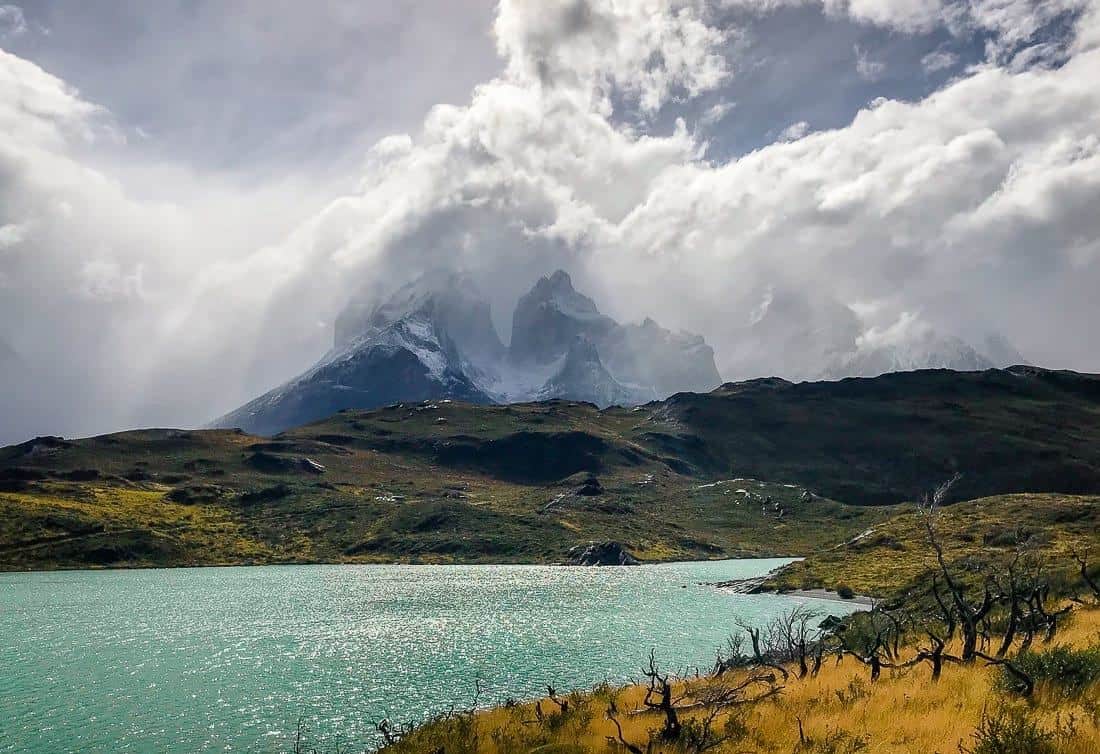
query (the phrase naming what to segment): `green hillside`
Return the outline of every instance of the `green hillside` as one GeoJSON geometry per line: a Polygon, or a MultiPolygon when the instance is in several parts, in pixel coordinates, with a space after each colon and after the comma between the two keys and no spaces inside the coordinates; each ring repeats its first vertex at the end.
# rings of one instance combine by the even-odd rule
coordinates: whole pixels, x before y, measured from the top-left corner
{"type": "Polygon", "coordinates": [[[492,407],[439,401],[343,413],[269,439],[230,430],[141,430],[79,440],[41,438],[0,450],[0,568],[296,562],[560,562],[571,547],[592,540],[617,540],[644,560],[814,553],[845,541],[895,514],[892,504],[911,499],[957,470],[964,473],[957,496],[966,498],[1014,492],[1100,493],[1100,377],[1016,368],[979,373],[921,372],[830,383],[793,384],[771,379],[727,385],[708,395],[683,394],[638,408],[598,410],[590,405],[563,401],[492,407]]]}

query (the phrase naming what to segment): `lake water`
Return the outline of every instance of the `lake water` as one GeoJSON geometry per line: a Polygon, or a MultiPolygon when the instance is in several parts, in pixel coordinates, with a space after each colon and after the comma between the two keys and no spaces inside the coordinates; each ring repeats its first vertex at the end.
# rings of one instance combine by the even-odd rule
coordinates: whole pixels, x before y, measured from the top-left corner
{"type": "MultiPolygon", "coordinates": [[[[418,720],[433,712],[471,702],[476,677],[484,683],[483,703],[540,695],[547,682],[562,690],[635,677],[652,646],[667,667],[708,669],[738,615],[762,622],[800,601],[795,598],[727,594],[696,583],[759,575],[787,561],[774,559],[709,562],[598,569],[528,566],[306,566],[0,574],[0,751],[39,754],[85,752],[194,754],[198,752],[284,752],[299,716],[306,718],[315,744],[373,742],[373,722],[387,716],[397,721],[418,720]]],[[[813,602],[818,608],[842,614],[852,609],[843,603],[813,602]]]]}

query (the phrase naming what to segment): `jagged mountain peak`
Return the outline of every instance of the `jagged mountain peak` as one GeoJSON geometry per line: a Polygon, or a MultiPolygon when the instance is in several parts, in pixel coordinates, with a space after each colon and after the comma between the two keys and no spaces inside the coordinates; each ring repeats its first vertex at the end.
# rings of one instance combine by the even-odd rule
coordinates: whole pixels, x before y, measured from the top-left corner
{"type": "Polygon", "coordinates": [[[334,348],[307,372],[215,422],[219,426],[239,426],[260,433],[276,432],[324,416],[342,408],[366,408],[397,401],[448,397],[478,402],[508,402],[544,398],[583,400],[600,405],[641,403],[682,390],[710,390],[720,382],[711,349],[700,336],[667,331],[651,319],[624,327],[601,313],[593,300],[576,290],[568,273],[560,270],[540,278],[516,304],[510,347],[505,349],[492,324],[490,308],[473,280],[460,272],[434,270],[406,284],[385,298],[363,295],[350,302],[337,321],[334,348]]]}
{"type": "Polygon", "coordinates": [[[519,299],[513,317],[510,353],[514,361],[548,364],[561,357],[569,347],[574,338],[581,336],[597,340],[617,325],[612,319],[601,314],[592,299],[576,291],[568,274],[559,270],[550,275],[540,278],[530,290],[519,299]]]}
{"type": "Polygon", "coordinates": [[[532,304],[552,307],[570,317],[586,319],[603,317],[593,299],[579,292],[574,288],[571,277],[564,271],[560,269],[549,275],[541,277],[527,294],[521,298],[517,308],[532,304]]]}
{"type": "Polygon", "coordinates": [[[624,386],[615,379],[602,363],[596,344],[584,335],[578,335],[571,342],[558,370],[539,391],[537,396],[541,399],[564,398],[589,402],[602,407],[615,404],[632,404],[654,399],[651,392],[624,386]]]}
{"type": "Polygon", "coordinates": [[[335,342],[337,347],[344,347],[375,336],[381,330],[395,323],[413,317],[429,322],[439,337],[452,343],[466,356],[474,360],[499,359],[506,351],[492,322],[490,307],[473,279],[465,273],[441,269],[430,271],[403,286],[379,304],[371,306],[363,300],[352,300],[337,320],[335,342]]]}

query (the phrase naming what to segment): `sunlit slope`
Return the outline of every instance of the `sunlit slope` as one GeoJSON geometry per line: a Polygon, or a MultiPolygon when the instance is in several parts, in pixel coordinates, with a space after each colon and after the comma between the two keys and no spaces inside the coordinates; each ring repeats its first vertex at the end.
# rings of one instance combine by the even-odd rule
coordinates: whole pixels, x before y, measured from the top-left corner
{"type": "Polygon", "coordinates": [[[618,540],[644,559],[702,558],[757,554],[809,554],[843,543],[893,514],[889,504],[907,501],[959,470],[958,498],[1010,492],[1100,492],[1100,380],[1092,376],[1019,369],[979,373],[925,372],[827,384],[760,381],[725,386],[708,395],[682,394],[640,407],[599,410],[588,404],[561,401],[503,406],[483,406],[443,401],[348,412],[267,439],[232,430],[141,430],[79,440],[42,438],[0,450],[0,564],[9,568],[98,565],[254,562],[426,561],[431,562],[558,562],[572,546],[591,540],[618,540]]]}
{"type": "Polygon", "coordinates": [[[882,519],[886,512],[846,505],[811,495],[799,486],[747,480],[710,481],[673,469],[668,461],[622,438],[611,421],[589,406],[561,404],[482,408],[459,404],[431,404],[344,414],[270,440],[228,430],[202,431],[146,430],[75,441],[42,439],[3,450],[4,490],[0,495],[0,562],[9,568],[102,565],[181,565],[245,562],[560,562],[572,546],[594,540],[619,540],[640,557],[652,560],[795,553],[840,540],[882,519]]]}
{"type": "MultiPolygon", "coordinates": [[[[1006,565],[1019,549],[1039,553],[1048,563],[1055,591],[1061,582],[1076,582],[1078,565],[1072,554],[1100,546],[1100,496],[1076,496],[1056,494],[1021,494],[990,497],[941,508],[935,522],[948,562],[961,564],[975,558],[1006,565]]],[[[922,515],[912,505],[885,521],[868,528],[850,542],[810,554],[805,560],[790,565],[768,584],[777,589],[792,589],[847,586],[858,593],[887,597],[915,583],[936,569],[935,553],[929,545],[922,515]]]]}

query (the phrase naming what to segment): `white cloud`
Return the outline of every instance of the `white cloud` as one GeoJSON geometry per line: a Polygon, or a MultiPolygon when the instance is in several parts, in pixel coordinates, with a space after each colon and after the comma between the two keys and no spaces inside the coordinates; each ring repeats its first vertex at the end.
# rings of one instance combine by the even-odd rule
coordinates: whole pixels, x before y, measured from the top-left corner
{"type": "Polygon", "coordinates": [[[884,63],[870,59],[866,51],[862,49],[859,45],[855,45],[853,49],[856,59],[856,72],[863,78],[869,81],[875,81],[881,78],[887,68],[884,63]]]}
{"type": "Polygon", "coordinates": [[[928,73],[933,73],[948,69],[955,66],[958,62],[958,56],[949,50],[937,49],[923,56],[921,61],[922,68],[928,73]]]}
{"type": "Polygon", "coordinates": [[[642,110],[653,112],[679,89],[691,95],[716,87],[730,74],[721,50],[730,33],[707,25],[697,11],[700,4],[686,0],[619,0],[615,2],[593,2],[589,0],[512,0],[500,4],[494,27],[499,52],[508,59],[508,73],[513,81],[559,89],[565,88],[593,96],[604,113],[609,105],[606,98],[613,88],[636,99],[642,110]]]}
{"type": "Polygon", "coordinates": [[[938,28],[945,28],[957,37],[968,38],[978,31],[988,36],[988,55],[994,62],[1002,62],[1019,47],[1032,40],[1042,29],[1058,19],[1085,12],[1094,13],[1094,3],[1090,0],[720,0],[721,5],[764,13],[786,6],[819,6],[829,15],[848,18],[860,23],[909,34],[929,33],[938,28]]]}
{"type": "Polygon", "coordinates": [[[835,14],[845,14],[858,21],[908,32],[927,32],[944,21],[945,4],[940,0],[824,0],[826,11],[835,14]]]}
{"type": "MultiPolygon", "coordinates": [[[[784,130],[785,139],[728,162],[708,161],[702,137],[674,119],[679,107],[734,75],[722,54],[733,32],[716,28],[702,3],[605,0],[503,0],[495,28],[506,72],[478,87],[464,106],[435,106],[418,129],[382,140],[367,154],[356,189],[338,197],[282,238],[240,231],[291,206],[269,198],[254,201],[204,180],[151,169],[148,175],[194,187],[207,201],[155,202],[134,196],[115,176],[91,168],[80,151],[106,115],[59,80],[13,55],[0,55],[0,222],[32,229],[4,253],[5,277],[13,284],[0,299],[0,322],[40,317],[41,344],[14,343],[30,362],[84,364],[83,392],[63,386],[102,413],[86,418],[100,426],[147,419],[130,400],[174,395],[173,423],[200,422],[304,367],[327,346],[326,324],[369,283],[383,289],[432,266],[466,267],[484,282],[502,325],[517,294],[538,274],[563,265],[617,317],[653,315],[667,326],[701,331],[715,346],[726,378],[797,369],[815,354],[741,348],[751,317],[786,318],[786,326],[819,328],[806,342],[884,338],[919,323],[942,328],[983,321],[1009,336],[1029,357],[1053,365],[1100,369],[1094,290],[1100,285],[1100,144],[1100,94],[1095,85],[1100,39],[1094,6],[1080,18],[1063,66],[1019,68],[995,61],[973,68],[921,101],[877,100],[842,128],[812,132],[799,122],[784,130]]],[[[916,17],[923,6],[890,5],[891,13],[916,17]]],[[[1022,28],[1016,15],[1003,28],[1022,28]]]]}
{"type": "Polygon", "coordinates": [[[809,132],[810,128],[809,123],[805,121],[800,121],[790,125],[781,131],[779,135],[778,141],[783,142],[794,141],[803,138],[809,132]]]}
{"type": "Polygon", "coordinates": [[[28,28],[22,8],[18,6],[10,4],[0,5],[0,40],[21,35],[27,32],[28,28]]]}
{"type": "Polygon", "coordinates": [[[707,126],[713,126],[725,119],[735,108],[735,104],[731,102],[719,102],[709,107],[700,118],[700,124],[707,126]]]}
{"type": "Polygon", "coordinates": [[[0,253],[9,247],[13,247],[23,242],[27,236],[28,230],[27,224],[9,223],[4,225],[0,226],[0,253]]]}

